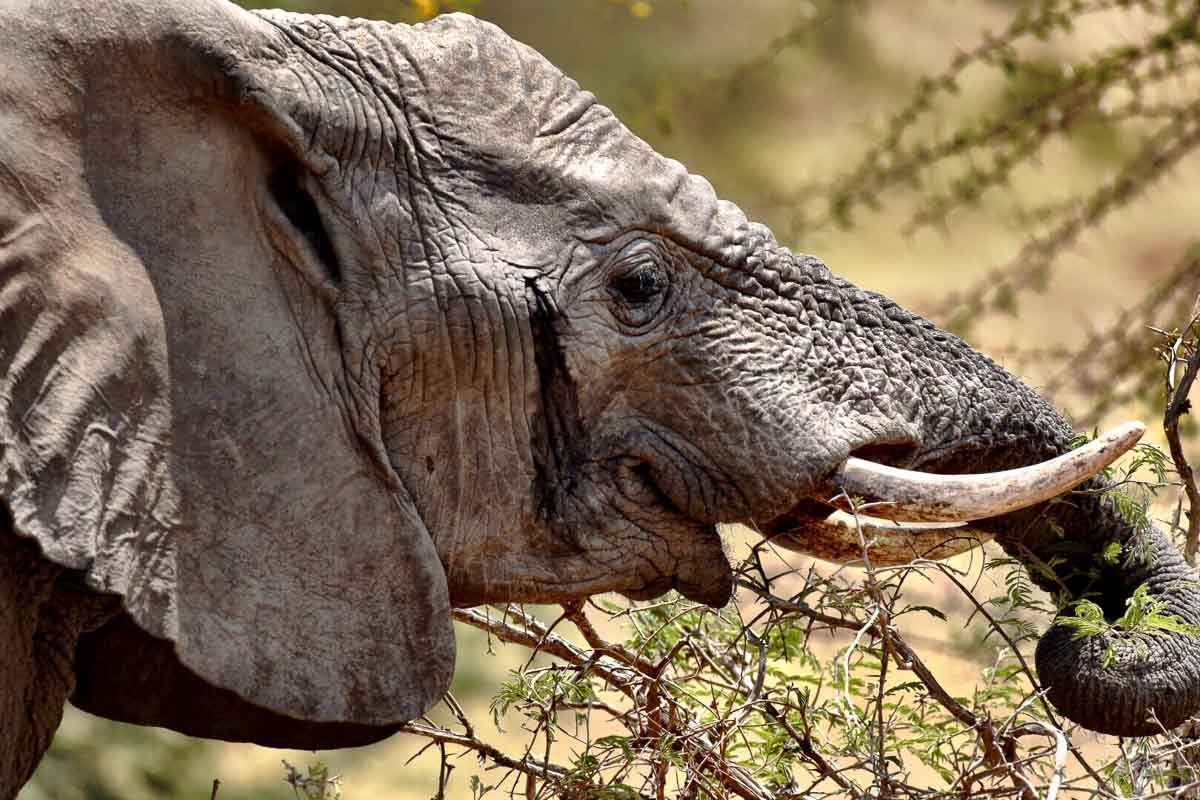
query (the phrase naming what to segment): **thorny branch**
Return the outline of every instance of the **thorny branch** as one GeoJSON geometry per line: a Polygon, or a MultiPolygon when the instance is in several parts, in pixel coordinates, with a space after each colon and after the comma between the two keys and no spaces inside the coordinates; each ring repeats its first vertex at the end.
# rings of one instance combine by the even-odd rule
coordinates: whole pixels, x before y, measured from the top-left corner
{"type": "Polygon", "coordinates": [[[563,780],[568,772],[568,768],[530,758],[515,759],[505,754],[497,748],[468,733],[456,733],[448,729],[423,721],[414,721],[404,724],[402,731],[426,738],[435,743],[458,746],[475,752],[480,758],[484,758],[499,766],[549,780],[563,780]]]}
{"type": "Polygon", "coordinates": [[[1185,535],[1185,558],[1189,564],[1195,565],[1197,551],[1200,547],[1200,493],[1194,472],[1184,453],[1179,431],[1180,419],[1191,411],[1190,393],[1200,368],[1200,295],[1198,295],[1188,322],[1165,350],[1167,365],[1167,401],[1163,425],[1171,455],[1188,501],[1188,524],[1185,535]],[[1183,374],[1176,379],[1177,368],[1182,362],[1183,374]]]}
{"type": "MultiPolygon", "coordinates": [[[[824,577],[811,570],[796,591],[799,572],[783,561],[765,568],[759,548],[737,574],[739,617],[728,619],[678,600],[631,606],[609,616],[634,630],[628,641],[617,641],[578,604],[562,609],[584,644],[520,609],[459,610],[454,618],[499,640],[548,656],[554,664],[521,669],[511,706],[533,720],[533,739],[544,738],[542,757],[508,755],[479,737],[462,707],[448,698],[458,731],[421,720],[404,728],[438,746],[443,761],[470,752],[487,766],[525,777],[508,792],[527,797],[651,798],[950,797],[1180,797],[1197,785],[1183,759],[1177,775],[1162,766],[1197,745],[1171,733],[1093,770],[1045,704],[1023,652],[1029,637],[1010,630],[1020,618],[989,613],[969,588],[943,566],[922,561],[899,569],[874,570],[865,540],[861,573],[824,577]],[[970,697],[958,696],[900,628],[899,589],[909,575],[927,578],[940,571],[1005,644],[986,686],[970,697]],[[838,658],[815,656],[809,647],[819,633],[842,645],[838,658]],[[932,778],[912,776],[916,760],[938,773],[946,789],[930,789],[932,778]],[[590,715],[604,715],[606,729],[624,732],[594,738],[590,715]],[[590,720],[581,734],[557,718],[561,714],[590,720]],[[1069,754],[1084,768],[1081,775],[1067,774],[1069,754]],[[1023,756],[1020,750],[1028,736],[1040,744],[1023,756]],[[911,673],[916,681],[899,683],[901,672],[911,673]]],[[[984,189],[1002,184],[1018,163],[1035,156],[1052,135],[1064,134],[1098,108],[1114,72],[1072,73],[1004,118],[906,149],[901,144],[940,93],[954,93],[960,74],[975,62],[1011,67],[1015,43],[1059,26],[1065,3],[1043,0],[999,35],[960,55],[944,74],[922,83],[911,104],[893,118],[883,142],[868,153],[858,173],[812,194],[831,199],[823,222],[847,223],[854,208],[873,205],[882,190],[908,181],[930,165],[984,148],[996,158],[952,185],[956,196],[933,196],[917,211],[916,224],[934,223],[960,202],[974,203],[984,189]]],[[[1154,104],[1136,96],[1108,118],[1149,120],[1155,130],[1110,182],[1049,215],[1050,223],[1007,265],[952,301],[975,317],[1004,306],[1001,295],[1041,287],[1053,260],[1083,234],[1138,198],[1200,145],[1200,104],[1154,104]]],[[[1186,555],[1193,562],[1200,539],[1200,490],[1182,451],[1179,429],[1200,364],[1196,341],[1199,306],[1168,349],[1168,399],[1163,425],[1190,506],[1186,555]]],[[[1150,84],[1171,76],[1157,65],[1164,43],[1180,53],[1184,70],[1195,66],[1197,15],[1193,10],[1153,41],[1107,53],[1121,69],[1150,84]]],[[[1194,292],[1200,251],[1190,251],[1167,280],[1114,326],[1123,332],[1179,296],[1182,287],[1194,292]]],[[[758,69],[811,30],[799,25],[776,40],[748,69],[758,69]]],[[[1010,612],[1030,608],[1018,577],[1009,587],[1010,612]]],[[[1130,5],[1103,0],[1074,5],[1090,14],[1130,5]]],[[[1063,351],[1060,358],[1077,378],[1077,351],[1063,351]]],[[[1149,12],[1165,14],[1168,4],[1146,3],[1149,12]]],[[[1108,329],[1096,332],[1092,342],[1110,342],[1108,329]]]]}
{"type": "MultiPolygon", "coordinates": [[[[665,685],[661,666],[656,667],[622,647],[603,641],[579,606],[566,609],[567,618],[575,620],[579,629],[596,649],[588,652],[576,647],[550,631],[534,617],[509,605],[501,614],[513,619],[514,624],[475,610],[455,610],[455,619],[487,631],[501,640],[549,653],[578,668],[578,677],[593,672],[636,704],[627,715],[614,714],[641,737],[643,746],[662,745],[667,738],[692,759],[697,769],[708,775],[732,794],[750,800],[762,800],[776,796],[763,788],[744,768],[713,757],[713,745],[706,726],[695,724],[685,727],[678,713],[678,705],[665,685]],[[640,670],[613,663],[614,656],[640,670]]],[[[497,764],[561,784],[569,784],[567,769],[528,759],[496,758],[499,751],[470,736],[457,737],[443,729],[431,729],[411,730],[425,736],[438,735],[443,741],[460,745],[492,759],[497,764]]]]}
{"type": "MultiPolygon", "coordinates": [[[[1117,773],[1156,764],[1196,746],[1171,735],[1134,765],[1126,758],[1094,770],[1086,766],[1066,730],[1037,710],[1045,705],[1020,654],[1008,672],[990,684],[1002,691],[1023,683],[1017,694],[959,698],[896,624],[913,609],[898,604],[900,586],[908,576],[929,577],[946,573],[947,566],[930,562],[874,570],[864,541],[865,574],[839,570],[831,579],[809,570],[798,589],[799,572],[760,547],[738,571],[739,615],[728,618],[678,599],[605,610],[572,604],[560,614],[575,630],[556,629],[518,606],[457,610],[454,617],[500,641],[543,654],[520,670],[520,690],[510,706],[532,720],[532,737],[545,739],[544,752],[512,755],[483,739],[456,698],[445,699],[454,723],[442,726],[427,719],[405,725],[405,731],[428,740],[440,755],[439,796],[445,794],[452,762],[468,752],[488,771],[499,768],[506,776],[483,789],[525,798],[752,798],[756,800],[797,800],[802,797],[900,798],[909,797],[1120,797],[1117,773]],[[833,660],[838,678],[803,679],[810,643],[821,629],[856,642],[833,660]],[[929,775],[914,776],[910,759],[915,755],[943,765],[944,790],[931,789],[929,775]],[[634,620],[632,639],[613,639],[613,625],[634,620]],[[1085,774],[1069,774],[1065,766],[1072,752],[1085,766],[1085,774]],[[603,715],[603,736],[592,735],[592,715],[603,715]],[[1029,737],[1051,741],[1022,752],[1021,743],[1029,737]],[[915,682],[902,683],[902,672],[913,674],[915,682]],[[578,714],[588,719],[581,732],[578,714]]],[[[1012,651],[1023,644],[972,597],[970,602],[1012,651]]],[[[1148,773],[1139,773],[1139,786],[1165,785],[1166,774],[1148,773]]],[[[951,585],[967,597],[977,590],[952,575],[951,585]]]]}

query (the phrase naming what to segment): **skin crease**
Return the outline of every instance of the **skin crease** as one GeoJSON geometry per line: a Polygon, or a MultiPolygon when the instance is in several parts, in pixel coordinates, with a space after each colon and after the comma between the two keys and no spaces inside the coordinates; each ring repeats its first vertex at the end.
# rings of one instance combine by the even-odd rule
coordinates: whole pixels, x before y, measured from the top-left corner
{"type": "MultiPolygon", "coordinates": [[[[987,472],[1043,460],[1066,449],[1071,426],[1032,390],[951,334],[834,274],[815,257],[793,254],[679,164],[658,155],[544,59],[491,26],[457,14],[416,28],[270,12],[252,14],[217,0],[89,5],[21,0],[0,10],[0,215],[0,494],[12,520],[0,559],[36,540],[47,562],[96,594],[62,594],[1,622],[4,640],[28,642],[47,602],[60,618],[96,598],[121,601],[101,619],[55,629],[74,657],[74,687],[46,696],[16,757],[0,755],[0,799],[13,796],[50,738],[65,696],[94,714],[211,737],[309,749],[359,745],[382,738],[438,700],[454,670],[449,608],[491,601],[556,602],[610,590],[650,598],[672,589],[716,606],[728,601],[732,582],[715,523],[737,521],[785,531],[787,513],[811,507],[816,486],[851,453],[930,472],[987,472]]],[[[1095,592],[1112,613],[1144,579],[1182,620],[1200,622],[1194,579],[1159,531],[1143,534],[1155,558],[1138,560],[1132,531],[1092,483],[1068,500],[981,523],[1018,559],[1048,561],[1065,543],[1075,549],[1061,579],[1072,593],[1095,592]],[[1084,575],[1111,540],[1133,555],[1132,565],[1084,575]]],[[[1169,725],[1200,707],[1200,650],[1181,636],[1148,640],[1150,656],[1100,670],[1105,641],[1073,642],[1056,627],[1038,649],[1039,674],[1060,710],[1096,730],[1143,735],[1149,708],[1169,725]]],[[[15,708],[49,667],[19,647],[0,657],[0,709],[15,708]]],[[[14,576],[0,589],[30,597],[14,576]]],[[[1034,571],[1046,589],[1065,588],[1034,571]]]]}

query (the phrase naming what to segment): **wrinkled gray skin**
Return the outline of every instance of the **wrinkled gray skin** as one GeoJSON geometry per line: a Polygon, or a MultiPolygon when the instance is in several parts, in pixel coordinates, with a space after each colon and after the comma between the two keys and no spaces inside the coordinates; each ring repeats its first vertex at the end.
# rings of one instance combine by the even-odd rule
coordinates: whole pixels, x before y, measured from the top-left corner
{"type": "MultiPolygon", "coordinates": [[[[377,741],[438,700],[454,670],[450,608],[492,601],[556,602],[610,590],[645,599],[672,588],[714,606],[728,601],[732,582],[715,523],[749,521],[770,534],[817,510],[820,481],[851,453],[929,471],[986,471],[1039,461],[1064,451],[1071,429],[1038,395],[949,333],[836,277],[816,258],[792,254],[679,164],[658,155],[536,53],[472,18],[452,15],[417,28],[245,10],[217,0],[0,1],[0,651],[0,742],[0,798],[13,797],[49,743],[65,700],[101,715],[211,737],[317,749],[377,741]]],[[[1102,639],[1075,642],[1055,627],[1038,648],[1040,678],[1063,713],[1093,729],[1132,735],[1174,724],[1200,704],[1200,649],[1181,636],[1150,639],[1148,656],[1101,670],[1102,639]]],[[[1130,539],[1129,527],[1094,493],[985,523],[1018,558],[1049,560],[1059,546],[1052,520],[1075,552],[1060,573],[1077,593],[1105,543],[1130,539]]],[[[1112,614],[1144,578],[1184,621],[1200,623],[1193,579],[1161,533],[1152,533],[1153,563],[1105,570],[1090,586],[1112,614]]]]}

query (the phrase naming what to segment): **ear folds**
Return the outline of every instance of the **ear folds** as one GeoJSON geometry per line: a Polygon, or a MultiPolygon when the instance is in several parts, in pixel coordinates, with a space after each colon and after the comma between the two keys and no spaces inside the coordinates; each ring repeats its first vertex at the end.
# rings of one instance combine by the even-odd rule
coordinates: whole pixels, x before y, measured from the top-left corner
{"type": "MultiPolygon", "coordinates": [[[[443,694],[453,670],[453,638],[445,577],[429,535],[382,453],[377,431],[360,413],[361,391],[344,367],[340,325],[321,290],[287,261],[262,222],[278,151],[293,146],[296,124],[268,94],[280,44],[271,27],[233,5],[215,2],[130,4],[116,29],[130,31],[127,43],[89,43],[78,22],[63,17],[17,33],[17,63],[30,67],[8,82],[0,123],[0,235],[0,493],[12,509],[17,533],[37,539],[49,558],[85,572],[92,587],[122,594],[128,614],[141,630],[168,641],[186,671],[259,707],[299,720],[387,727],[419,715],[443,694]],[[64,33],[78,45],[71,64],[45,65],[37,43],[64,33]],[[49,74],[75,68],[75,79],[49,82],[49,74]],[[124,62],[112,47],[130,49],[124,62]]],[[[100,714],[152,724],[172,724],[188,686],[166,669],[148,673],[138,696],[96,704],[100,714]],[[148,704],[161,709],[158,719],[144,719],[148,704]]],[[[97,642],[81,670],[117,670],[139,654],[123,638],[97,642]]],[[[253,739],[235,726],[209,735],[253,739]]],[[[325,746],[318,731],[304,746],[325,746]]]]}

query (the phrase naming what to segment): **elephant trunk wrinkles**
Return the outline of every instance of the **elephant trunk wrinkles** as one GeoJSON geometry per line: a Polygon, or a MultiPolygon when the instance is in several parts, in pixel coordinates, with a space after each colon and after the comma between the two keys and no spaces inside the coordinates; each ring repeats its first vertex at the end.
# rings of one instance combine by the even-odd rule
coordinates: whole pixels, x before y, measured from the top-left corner
{"type": "MultiPolygon", "coordinates": [[[[1108,484],[1097,478],[1063,501],[1008,516],[996,539],[1008,553],[1026,564],[1034,581],[1049,592],[1066,590],[1071,598],[1086,597],[1101,606],[1110,624],[1122,615],[1133,592],[1145,583],[1151,597],[1167,602],[1162,612],[1190,625],[1200,625],[1200,582],[1168,537],[1156,527],[1139,533],[1117,510],[1112,499],[1100,493],[1108,484]],[[1111,541],[1121,544],[1121,558],[1114,564],[1102,563],[1100,555],[1111,541]],[[1054,579],[1042,570],[1054,557],[1069,552],[1067,560],[1054,567],[1054,579]],[[1055,535],[1051,519],[1068,535],[1062,539],[1055,535]]],[[[1124,736],[1152,735],[1180,724],[1200,707],[1200,640],[1189,634],[1161,630],[1113,629],[1093,636],[1078,636],[1076,630],[1057,623],[1042,638],[1036,649],[1037,672],[1049,699],[1067,718],[1095,731],[1124,736]]]]}
{"type": "MultiPolygon", "coordinates": [[[[820,263],[774,250],[761,259],[768,267],[753,270],[754,286],[779,312],[779,327],[796,326],[800,343],[810,340],[827,348],[798,346],[780,375],[794,375],[810,400],[820,400],[839,409],[827,428],[826,442],[844,448],[847,455],[905,469],[951,476],[1023,468],[1068,452],[1072,427],[1049,403],[1002,368],[958,339],[887,299],[832,276],[820,263]]],[[[1145,583],[1152,598],[1164,604],[1160,611],[1190,625],[1200,625],[1200,593],[1195,572],[1185,565],[1166,535],[1156,529],[1138,532],[1102,493],[1109,484],[1094,478],[1070,495],[999,516],[986,515],[972,526],[995,536],[1004,549],[1026,566],[1034,583],[1068,601],[1067,614],[1074,610],[1073,601],[1087,598],[1101,606],[1110,624],[1121,617],[1136,589],[1145,583]],[[1122,552],[1116,564],[1106,563],[1104,556],[1115,542],[1122,552]]],[[[1076,630],[1056,623],[1042,639],[1036,653],[1039,678],[1051,702],[1067,717],[1094,730],[1126,736],[1152,734],[1177,725],[1200,708],[1200,638],[1164,630],[1113,628],[1094,636],[1076,638],[1076,630]]],[[[781,534],[812,520],[812,511],[801,504],[760,526],[762,530],[781,534]]],[[[831,556],[829,541],[804,533],[799,546],[814,545],[821,556],[831,556]]]]}

